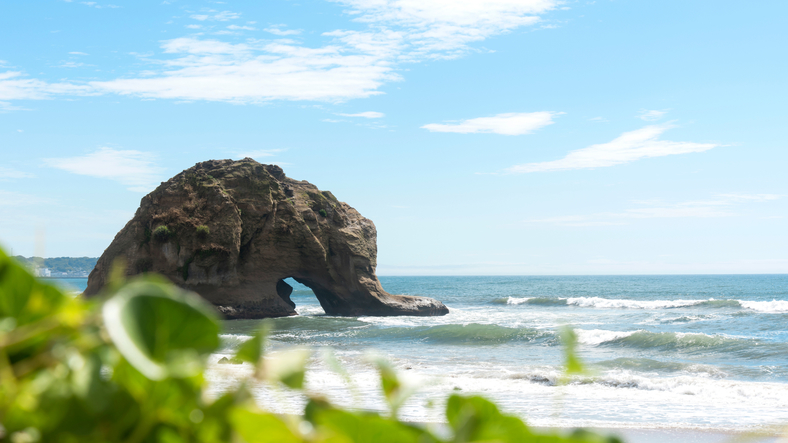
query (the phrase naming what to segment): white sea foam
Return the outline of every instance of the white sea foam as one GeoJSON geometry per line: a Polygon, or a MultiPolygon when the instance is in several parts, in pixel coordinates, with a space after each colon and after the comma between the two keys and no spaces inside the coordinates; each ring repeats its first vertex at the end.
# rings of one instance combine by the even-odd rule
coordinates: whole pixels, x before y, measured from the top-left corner
{"type": "Polygon", "coordinates": [[[607,299],[599,297],[575,297],[567,299],[567,304],[582,307],[607,308],[649,309],[655,309],[672,308],[693,306],[710,301],[714,301],[714,299],[702,300],[646,300],[614,299],[607,299]]]}
{"type": "Polygon", "coordinates": [[[229,352],[237,350],[243,343],[252,338],[252,337],[247,335],[233,334],[220,334],[220,352],[229,352]]]}
{"type": "Polygon", "coordinates": [[[578,339],[578,343],[590,345],[598,345],[607,342],[630,336],[642,330],[634,331],[613,331],[596,329],[590,330],[574,329],[578,339]]]}
{"type": "Polygon", "coordinates": [[[516,305],[526,303],[533,298],[531,297],[524,297],[520,298],[516,297],[508,297],[507,301],[506,302],[507,304],[516,305]]]}
{"type": "MultiPolygon", "coordinates": [[[[788,301],[781,300],[765,301],[723,300],[713,298],[694,300],[681,299],[675,300],[643,300],[621,299],[611,299],[600,297],[572,297],[570,298],[556,298],[556,302],[563,301],[568,305],[589,308],[618,309],[664,309],[690,307],[700,305],[716,305],[722,307],[738,307],[764,313],[788,313],[788,301]]],[[[536,297],[508,297],[505,304],[517,305],[535,302],[543,299],[536,297]]],[[[541,305],[550,303],[537,303],[541,305]]]]}
{"type": "Polygon", "coordinates": [[[766,301],[739,301],[742,307],[760,312],[773,313],[788,313],[788,301],[773,300],[772,302],[766,301]]]}
{"type": "Polygon", "coordinates": [[[296,311],[299,315],[303,316],[314,315],[322,315],[326,313],[320,305],[300,305],[296,307],[296,311]]]}

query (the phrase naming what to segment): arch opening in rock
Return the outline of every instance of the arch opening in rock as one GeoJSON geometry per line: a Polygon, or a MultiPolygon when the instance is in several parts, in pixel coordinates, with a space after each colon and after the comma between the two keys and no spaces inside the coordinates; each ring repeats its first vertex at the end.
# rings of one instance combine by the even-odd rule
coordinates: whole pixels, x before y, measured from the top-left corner
{"type": "Polygon", "coordinates": [[[293,288],[291,284],[287,283],[284,279],[277,280],[276,289],[277,295],[286,303],[292,308],[295,309],[297,305],[292,301],[291,296],[293,292],[293,288]]]}
{"type": "Polygon", "coordinates": [[[316,284],[308,279],[297,278],[293,277],[289,277],[278,280],[276,287],[277,294],[284,301],[294,309],[299,306],[306,308],[307,312],[319,314],[325,313],[324,303],[326,303],[326,299],[330,297],[324,289],[322,289],[316,284]],[[323,294],[323,302],[319,296],[313,287],[317,287],[319,291],[323,294]]]}

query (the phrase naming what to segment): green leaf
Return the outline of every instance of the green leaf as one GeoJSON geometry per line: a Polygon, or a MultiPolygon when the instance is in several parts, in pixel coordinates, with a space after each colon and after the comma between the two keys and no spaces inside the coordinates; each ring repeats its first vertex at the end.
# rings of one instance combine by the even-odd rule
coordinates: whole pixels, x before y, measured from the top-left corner
{"type": "Polygon", "coordinates": [[[362,413],[353,413],[337,409],[315,408],[312,410],[313,422],[321,433],[333,437],[337,440],[358,443],[366,443],[370,442],[381,443],[424,443],[437,442],[438,440],[427,431],[395,420],[381,417],[376,414],[362,413]]]}
{"type": "Polygon", "coordinates": [[[565,375],[580,374],[584,374],[586,371],[584,366],[577,353],[577,335],[571,327],[566,326],[561,328],[559,336],[564,347],[565,363],[565,375]]]}
{"type": "Polygon", "coordinates": [[[266,357],[263,367],[263,378],[269,381],[279,381],[291,388],[296,389],[302,389],[305,376],[306,365],[311,354],[311,351],[307,349],[291,349],[293,350],[284,351],[273,356],[266,357]]]}
{"type": "Polygon", "coordinates": [[[215,312],[198,296],[150,277],[144,277],[122,287],[117,294],[105,303],[102,311],[106,328],[114,344],[129,363],[151,380],[161,380],[169,376],[182,377],[193,375],[201,370],[204,356],[217,348],[219,344],[219,325],[215,312]]]}
{"type": "Polygon", "coordinates": [[[235,409],[230,414],[230,421],[236,433],[247,443],[297,443],[303,441],[297,437],[281,419],[273,414],[265,413],[257,413],[242,409],[235,409]]]}
{"type": "Polygon", "coordinates": [[[264,320],[262,327],[254,334],[252,338],[241,345],[235,356],[238,360],[254,364],[258,364],[264,353],[265,340],[269,333],[271,326],[270,322],[264,320]]]}
{"type": "Polygon", "coordinates": [[[394,367],[387,359],[374,355],[370,357],[372,362],[377,368],[380,374],[381,386],[385,397],[389,405],[391,417],[396,418],[399,409],[402,405],[415,391],[415,386],[403,384],[394,367]]]}
{"type": "Polygon", "coordinates": [[[455,434],[454,442],[462,442],[496,440],[502,442],[518,442],[531,441],[533,435],[524,423],[519,418],[502,415],[495,404],[479,396],[464,397],[457,395],[452,395],[447,402],[446,415],[448,421],[455,434]]]}
{"type": "Polygon", "coordinates": [[[66,299],[65,294],[53,287],[39,282],[23,267],[14,260],[6,258],[0,258],[0,318],[15,318],[17,326],[32,322],[54,313],[66,299]]]}

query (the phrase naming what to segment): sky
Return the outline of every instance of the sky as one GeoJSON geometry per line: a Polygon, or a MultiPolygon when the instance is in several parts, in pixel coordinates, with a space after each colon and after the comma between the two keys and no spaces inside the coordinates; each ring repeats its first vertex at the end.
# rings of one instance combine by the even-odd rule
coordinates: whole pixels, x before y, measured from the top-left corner
{"type": "Polygon", "coordinates": [[[28,256],[99,256],[133,215],[142,197],[164,181],[201,160],[248,157],[282,166],[287,175],[330,191],[377,224],[379,275],[683,274],[788,272],[788,137],[785,133],[788,112],[787,2],[596,0],[321,0],[108,2],[43,0],[3,4],[0,22],[0,244],[10,253],[28,256]]]}

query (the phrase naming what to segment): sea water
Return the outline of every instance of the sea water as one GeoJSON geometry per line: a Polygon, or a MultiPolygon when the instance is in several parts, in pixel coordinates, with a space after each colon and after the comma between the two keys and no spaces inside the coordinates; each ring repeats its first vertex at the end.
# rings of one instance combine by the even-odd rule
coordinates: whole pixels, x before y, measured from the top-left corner
{"type": "MultiPolygon", "coordinates": [[[[440,423],[445,398],[452,393],[480,394],[496,401],[505,412],[523,417],[529,424],[540,426],[620,428],[679,428],[747,431],[788,424],[788,275],[710,275],[702,276],[380,277],[385,290],[392,293],[433,297],[447,304],[451,313],[441,317],[327,317],[310,290],[290,280],[295,289],[291,297],[300,316],[272,320],[271,353],[281,352],[291,347],[308,347],[315,350],[306,384],[309,391],[319,393],[345,407],[386,411],[374,368],[369,364],[371,351],[388,358],[416,391],[399,413],[404,420],[440,423]],[[566,380],[563,373],[564,353],[558,333],[566,324],[575,329],[579,342],[578,352],[589,372],[566,380]],[[349,380],[336,373],[319,355],[329,348],[350,374],[349,380]]],[[[207,376],[213,395],[229,389],[251,374],[251,365],[217,364],[220,357],[229,356],[260,326],[260,320],[225,321],[221,349],[210,358],[207,376]]],[[[301,394],[257,384],[252,391],[263,406],[277,412],[301,413],[305,400],[301,394]]]]}

